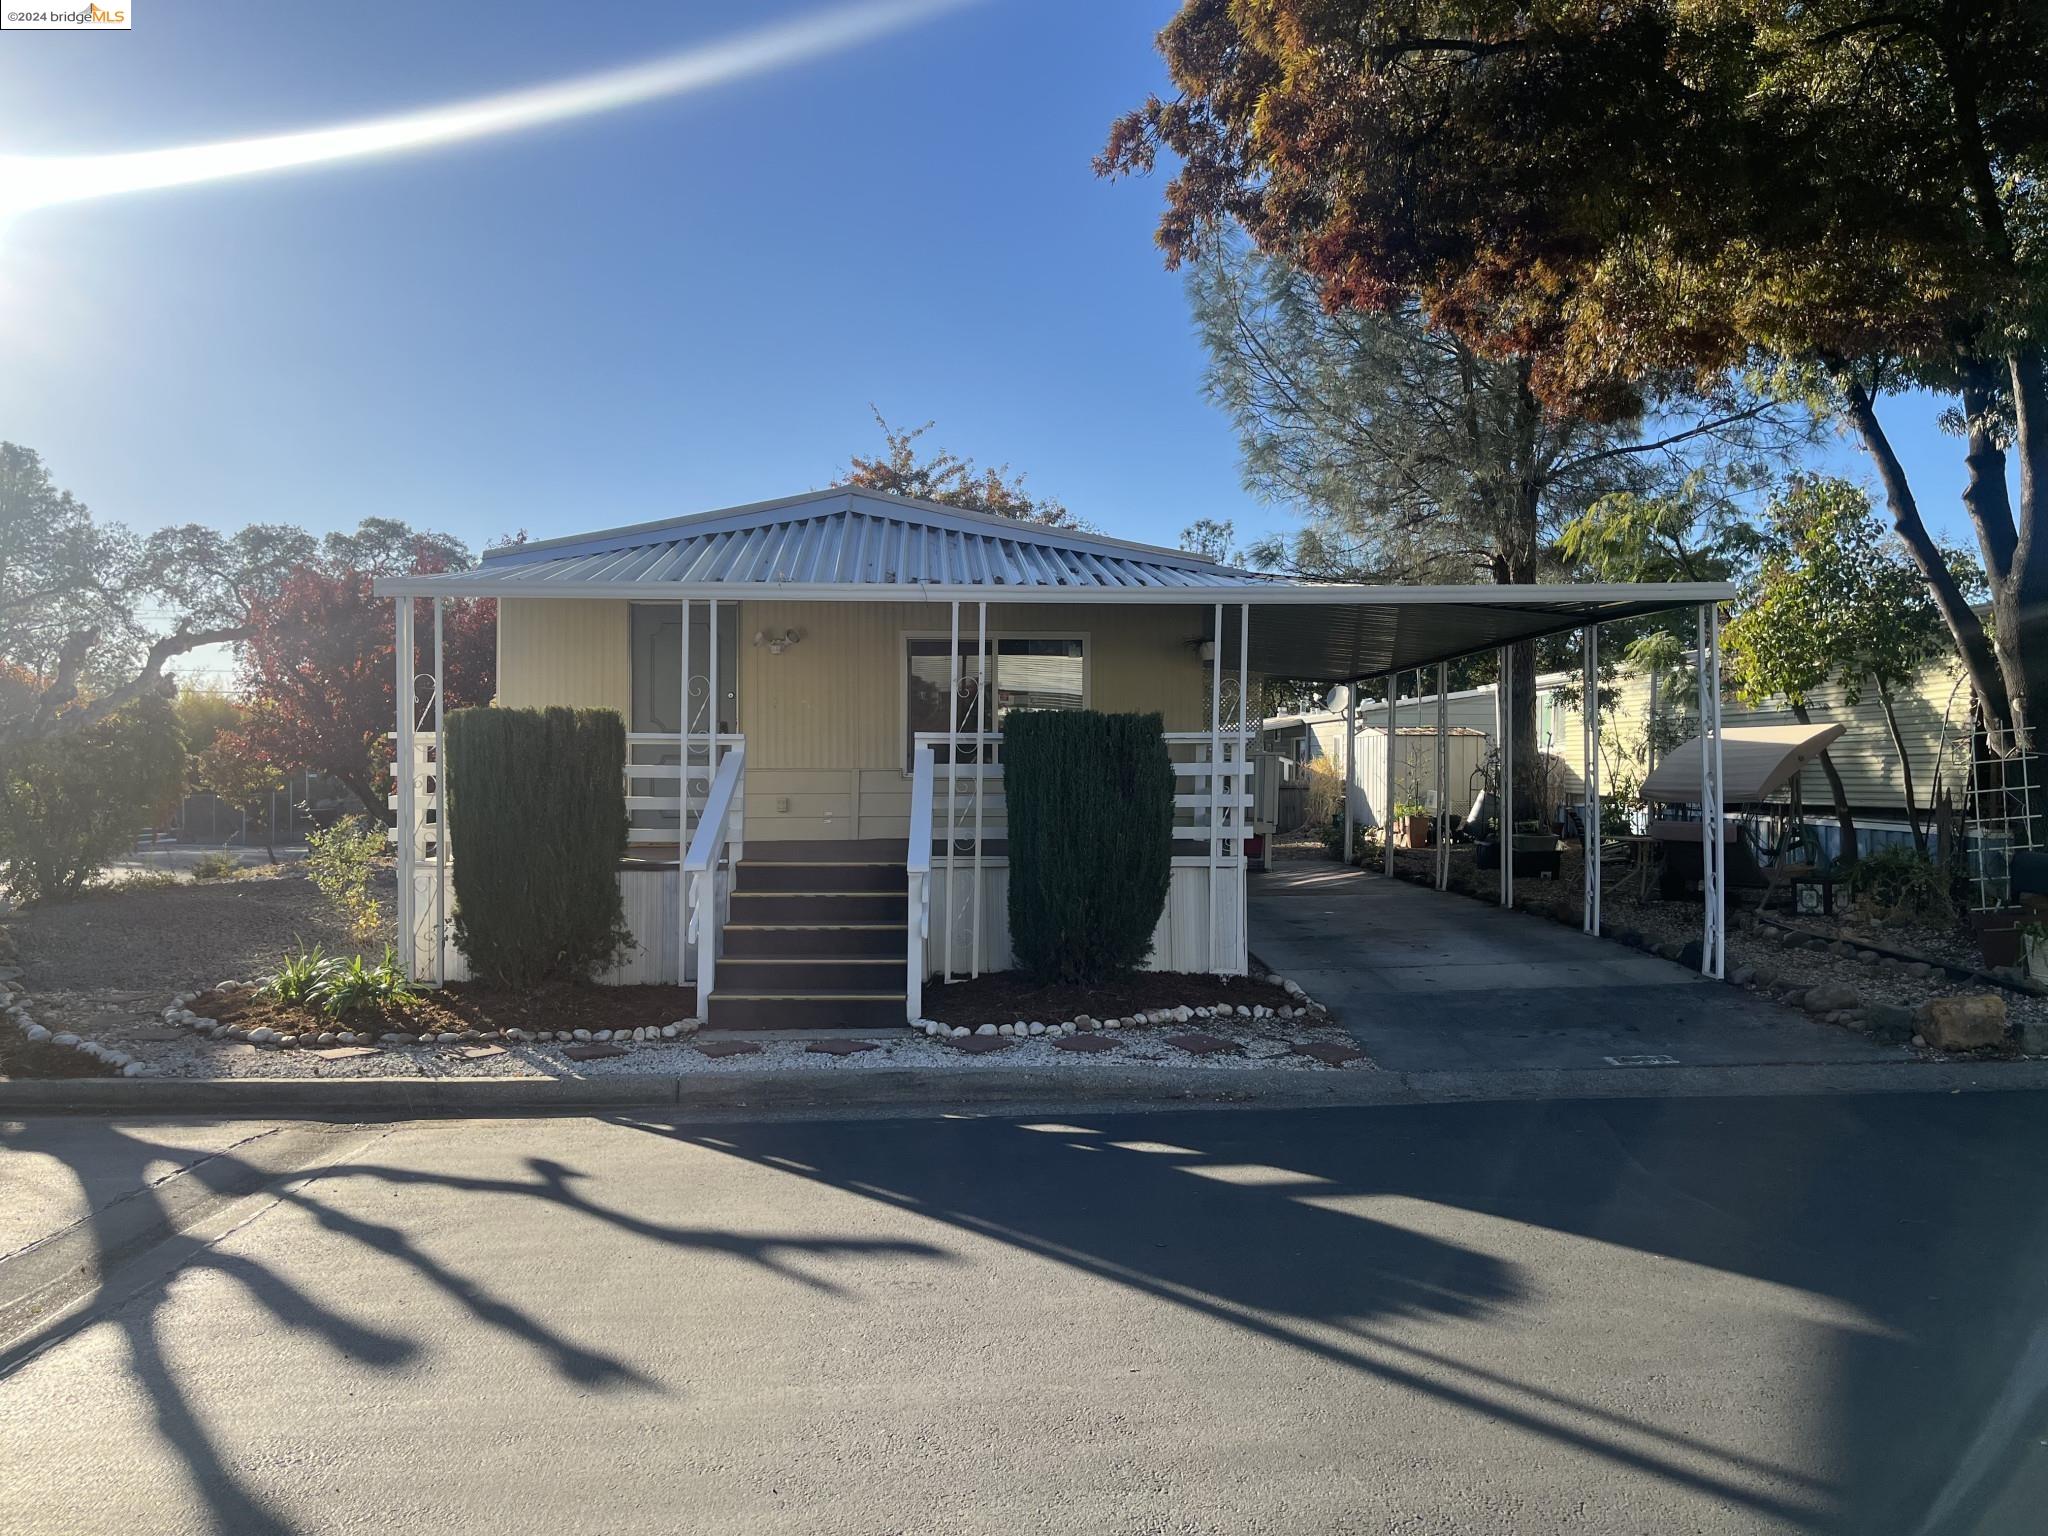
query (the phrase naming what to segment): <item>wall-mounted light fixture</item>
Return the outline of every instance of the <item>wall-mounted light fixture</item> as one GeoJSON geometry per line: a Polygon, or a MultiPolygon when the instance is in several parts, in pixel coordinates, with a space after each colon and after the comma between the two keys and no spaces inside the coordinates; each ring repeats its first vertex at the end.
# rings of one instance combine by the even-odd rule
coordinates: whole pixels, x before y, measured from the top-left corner
{"type": "Polygon", "coordinates": [[[794,628],[778,631],[758,630],[753,638],[753,644],[758,647],[765,646],[774,654],[780,655],[788,649],[798,644],[803,638],[803,632],[794,628]]]}

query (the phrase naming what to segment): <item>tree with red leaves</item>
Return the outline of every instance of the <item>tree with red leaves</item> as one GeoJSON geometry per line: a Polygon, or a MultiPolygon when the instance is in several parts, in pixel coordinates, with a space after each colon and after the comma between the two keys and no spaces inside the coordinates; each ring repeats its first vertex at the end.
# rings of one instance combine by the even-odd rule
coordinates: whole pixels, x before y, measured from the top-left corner
{"type": "MultiPolygon", "coordinates": [[[[251,705],[250,738],[275,761],[328,775],[343,784],[378,820],[387,819],[388,752],[383,741],[395,722],[393,608],[372,592],[376,575],[393,567],[387,560],[370,560],[365,566],[329,569],[309,564],[298,567],[250,615],[250,635],[241,647],[241,683],[251,705]]],[[[495,689],[495,601],[454,599],[444,613],[444,672],[448,708],[488,702],[495,689]]],[[[420,545],[408,565],[417,573],[450,569],[467,557],[420,545]]],[[[431,670],[431,603],[417,604],[418,663],[414,672],[431,670]]]]}

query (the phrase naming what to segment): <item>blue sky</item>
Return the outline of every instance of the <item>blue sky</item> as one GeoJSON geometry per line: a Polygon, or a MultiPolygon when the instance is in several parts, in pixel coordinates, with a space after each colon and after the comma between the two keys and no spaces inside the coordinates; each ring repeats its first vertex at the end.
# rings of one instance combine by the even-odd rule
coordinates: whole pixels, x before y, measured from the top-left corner
{"type": "MultiPolygon", "coordinates": [[[[449,531],[479,545],[518,527],[539,538],[820,487],[877,440],[868,403],[902,425],[937,419],[931,440],[989,463],[1006,461],[1110,533],[1168,544],[1197,516],[1233,519],[1246,536],[1288,521],[1243,493],[1232,432],[1199,391],[1202,364],[1178,278],[1164,271],[1151,239],[1161,188],[1096,180],[1088,165],[1112,118],[1164,82],[1152,39],[1171,4],[988,0],[844,51],[704,92],[535,131],[388,158],[31,210],[0,226],[0,435],[32,446],[97,513],[134,524],[282,520],[324,531],[378,513],[449,531]]],[[[579,6],[136,2],[134,32],[91,36],[13,32],[0,39],[0,154],[55,155],[141,149],[327,125],[626,65],[824,5],[579,6]]],[[[1923,402],[1886,411],[1939,529],[1960,535],[1961,456],[1923,402]]],[[[1864,474],[1845,444],[1834,464],[1864,474]]]]}

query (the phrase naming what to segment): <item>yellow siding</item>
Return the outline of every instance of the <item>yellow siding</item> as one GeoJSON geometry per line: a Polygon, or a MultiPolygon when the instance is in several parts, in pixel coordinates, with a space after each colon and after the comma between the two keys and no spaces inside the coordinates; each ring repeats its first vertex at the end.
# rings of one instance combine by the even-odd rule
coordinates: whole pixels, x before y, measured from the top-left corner
{"type": "MultiPolygon", "coordinates": [[[[740,605],[737,681],[739,728],[748,741],[747,835],[763,837],[894,837],[908,831],[908,781],[904,769],[904,635],[948,633],[950,605],[906,603],[747,602],[740,605]],[[751,643],[756,632],[795,629],[803,638],[779,655],[751,643]]],[[[1161,711],[1168,730],[1200,730],[1206,717],[1206,673],[1193,646],[1207,618],[1201,606],[989,605],[990,633],[1059,633],[1085,636],[1087,684],[1090,706],[1108,711],[1161,711]]],[[[522,599],[501,603],[499,700],[510,707],[568,704],[614,708],[631,723],[631,687],[628,603],[612,600],[522,599]]],[[[963,639],[974,634],[974,609],[963,606],[963,639]]]]}
{"type": "Polygon", "coordinates": [[[498,702],[508,707],[528,708],[555,705],[616,709],[631,728],[630,650],[627,603],[610,600],[501,599],[499,615],[498,702]]]}

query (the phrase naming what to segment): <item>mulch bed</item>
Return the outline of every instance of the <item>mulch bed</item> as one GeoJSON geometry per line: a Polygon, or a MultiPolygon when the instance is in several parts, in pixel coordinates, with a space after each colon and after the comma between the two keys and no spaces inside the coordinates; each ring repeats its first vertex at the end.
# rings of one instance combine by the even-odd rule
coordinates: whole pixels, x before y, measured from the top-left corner
{"type": "Polygon", "coordinates": [[[1277,985],[1246,977],[1230,978],[1201,973],[1141,972],[1125,981],[1093,985],[1039,985],[1019,971],[991,972],[972,980],[928,984],[923,994],[923,1016],[957,1027],[975,1028],[984,1023],[1004,1024],[1019,1021],[1063,1022],[1084,1014],[1099,1018],[1127,1017],[1142,1012],[1185,1006],[1293,1006],[1296,1001],[1277,985]]]}
{"type": "Polygon", "coordinates": [[[0,1078],[72,1079],[120,1075],[116,1069],[70,1047],[53,1045],[46,1041],[30,1041],[11,1020],[0,1019],[0,1078]]]}
{"type": "Polygon", "coordinates": [[[551,986],[528,992],[499,991],[464,983],[451,983],[437,990],[422,992],[414,1003],[402,1009],[357,1012],[337,1017],[298,1005],[280,1003],[252,991],[204,994],[190,1005],[195,1013],[241,1029],[267,1027],[288,1033],[345,1030],[364,1032],[445,1033],[491,1035],[507,1028],[560,1031],[579,1029],[619,1031],[666,1024],[691,1017],[695,1011],[695,989],[670,986],[551,986]]]}

